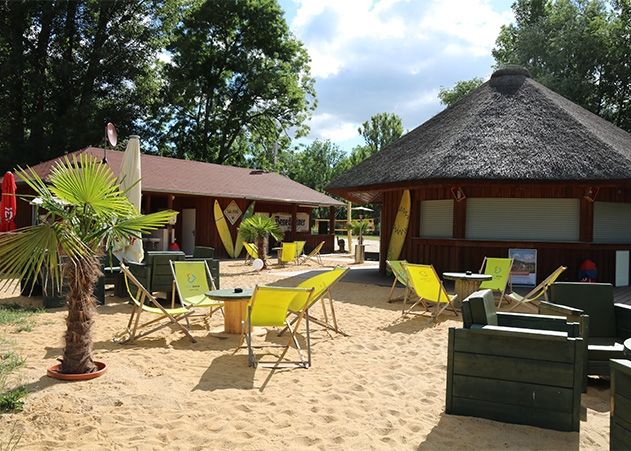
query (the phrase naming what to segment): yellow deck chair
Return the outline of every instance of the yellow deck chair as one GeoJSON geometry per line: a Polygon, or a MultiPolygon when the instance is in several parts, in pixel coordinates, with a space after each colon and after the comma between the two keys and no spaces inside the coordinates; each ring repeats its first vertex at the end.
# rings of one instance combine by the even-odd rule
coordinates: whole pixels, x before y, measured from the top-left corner
{"type": "Polygon", "coordinates": [[[406,271],[405,266],[408,262],[405,260],[386,260],[386,264],[391,270],[394,276],[394,280],[391,289],[389,293],[388,300],[389,303],[393,302],[397,300],[401,300],[401,298],[392,299],[392,298],[397,282],[401,284],[405,289],[405,294],[404,296],[408,295],[409,290],[410,290],[406,271]]]}
{"type": "Polygon", "coordinates": [[[243,328],[242,339],[246,339],[248,351],[248,361],[250,367],[262,367],[279,368],[296,367],[309,368],[311,364],[311,357],[309,321],[306,307],[302,309],[294,326],[287,321],[288,306],[292,303],[301,304],[305,307],[314,290],[313,289],[263,286],[256,286],[248,306],[246,323],[243,328]],[[255,346],[252,341],[252,327],[287,327],[290,334],[286,345],[275,345],[255,346]],[[260,362],[254,354],[254,348],[262,348],[281,347],[283,351],[275,362],[260,362]],[[302,320],[306,314],[306,337],[307,357],[304,356],[296,334],[302,320]],[[299,361],[286,361],[285,356],[293,343],[299,356],[299,361]]]}
{"type": "Polygon", "coordinates": [[[258,251],[257,247],[255,243],[251,243],[243,242],[243,246],[246,251],[246,257],[244,263],[245,264],[250,264],[253,260],[258,258],[258,251]]]}
{"type": "MultiPolygon", "coordinates": [[[[338,282],[350,269],[338,266],[331,270],[316,275],[298,284],[298,287],[310,289],[314,290],[310,299],[309,297],[307,308],[308,310],[319,301],[321,303],[323,315],[322,319],[315,317],[309,313],[309,321],[317,324],[344,336],[351,336],[338,327],[331,290],[334,284],[338,282]],[[331,321],[329,323],[329,315],[324,296],[328,297],[331,321]]],[[[295,323],[304,307],[297,301],[291,303],[288,309],[289,315],[294,317],[290,324],[295,323]]],[[[280,337],[288,328],[284,328],[279,334],[280,337]]]]}
{"type": "Polygon", "coordinates": [[[279,258],[279,263],[283,265],[291,261],[296,262],[296,243],[289,243],[283,242],[282,245],[281,252],[279,258]]]}
{"type": "Polygon", "coordinates": [[[417,314],[421,314],[417,312],[411,310],[419,304],[423,305],[428,312],[428,302],[435,303],[434,311],[432,313],[432,319],[437,318],[447,307],[451,307],[454,313],[458,315],[457,311],[453,304],[453,300],[457,299],[457,295],[449,295],[444,288],[443,284],[432,265],[411,264],[407,263],[405,267],[410,287],[415,292],[419,299],[410,308],[406,310],[408,296],[408,292],[404,298],[403,309],[403,315],[412,313],[417,314]]]}
{"type": "Polygon", "coordinates": [[[321,241],[309,254],[305,255],[304,256],[302,261],[303,263],[309,260],[313,261],[318,264],[322,266],[323,264],[321,258],[320,252],[325,243],[325,241],[321,241]]]}
{"type": "Polygon", "coordinates": [[[215,290],[216,286],[206,261],[175,261],[171,260],[170,264],[174,279],[174,284],[171,308],[175,308],[175,292],[177,291],[181,305],[188,309],[197,308],[209,310],[202,315],[208,329],[209,327],[209,320],[214,312],[222,309],[223,305],[222,301],[209,298],[206,293],[211,290],[215,290]]]}
{"type": "Polygon", "coordinates": [[[125,330],[115,335],[113,341],[120,343],[127,343],[150,334],[160,329],[170,325],[174,326],[184,333],[192,342],[196,342],[195,338],[190,334],[189,330],[180,323],[180,321],[187,318],[195,312],[184,307],[167,309],[160,304],[156,299],[136,278],[122,262],[120,267],[124,277],[128,293],[133,303],[131,316],[125,330]],[[140,316],[144,312],[158,316],[152,320],[139,325],[140,316]],[[129,283],[136,288],[136,292],[134,293],[129,283]]]}
{"type": "Polygon", "coordinates": [[[536,307],[534,302],[542,300],[547,301],[547,290],[568,267],[560,266],[528,293],[526,295],[522,296],[517,293],[513,292],[504,296],[508,299],[517,303],[509,309],[509,311],[513,310],[520,305],[529,305],[536,307]]]}
{"type": "Polygon", "coordinates": [[[493,276],[491,280],[487,281],[483,281],[480,285],[479,289],[490,289],[495,292],[499,292],[499,302],[498,307],[501,307],[502,301],[504,300],[506,288],[510,283],[510,274],[513,263],[513,258],[491,258],[485,257],[481,267],[479,273],[493,276]]]}
{"type": "Polygon", "coordinates": [[[300,262],[302,258],[304,249],[306,242],[307,241],[295,241],[296,247],[296,257],[295,255],[296,264],[300,264],[300,262]]]}

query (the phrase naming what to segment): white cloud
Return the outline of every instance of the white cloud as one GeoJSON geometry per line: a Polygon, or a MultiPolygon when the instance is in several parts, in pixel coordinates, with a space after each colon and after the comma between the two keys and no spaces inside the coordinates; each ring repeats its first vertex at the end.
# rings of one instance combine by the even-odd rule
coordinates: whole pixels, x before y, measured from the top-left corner
{"type": "Polygon", "coordinates": [[[311,122],[311,128],[316,131],[312,134],[314,138],[324,139],[328,139],[334,142],[345,141],[353,139],[358,133],[357,129],[359,125],[353,122],[341,121],[338,116],[327,113],[323,113],[314,115],[311,122]]]}

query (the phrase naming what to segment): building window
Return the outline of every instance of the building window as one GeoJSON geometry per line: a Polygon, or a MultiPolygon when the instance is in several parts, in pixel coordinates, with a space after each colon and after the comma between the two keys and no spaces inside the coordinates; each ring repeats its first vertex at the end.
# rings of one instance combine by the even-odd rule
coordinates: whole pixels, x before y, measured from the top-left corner
{"type": "Polygon", "coordinates": [[[580,206],[579,199],[526,198],[468,198],[466,208],[466,238],[474,240],[508,240],[531,241],[579,241],[579,231],[580,206]]]}
{"type": "Polygon", "coordinates": [[[420,238],[453,238],[453,200],[430,200],[421,202],[420,238]]]}
{"type": "Polygon", "coordinates": [[[593,241],[597,243],[631,243],[631,204],[625,203],[601,202],[594,202],[593,227],[593,241]]]}

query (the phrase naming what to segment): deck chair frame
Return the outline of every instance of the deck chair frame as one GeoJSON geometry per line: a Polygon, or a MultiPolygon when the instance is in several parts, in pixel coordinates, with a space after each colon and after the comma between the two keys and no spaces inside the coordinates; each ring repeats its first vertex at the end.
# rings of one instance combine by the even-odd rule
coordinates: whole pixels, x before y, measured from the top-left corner
{"type": "MultiPolygon", "coordinates": [[[[495,259],[510,260],[510,263],[508,271],[506,284],[505,284],[503,289],[498,291],[500,291],[498,307],[501,307],[502,302],[505,298],[506,294],[506,288],[510,286],[510,290],[512,293],[512,284],[510,272],[511,272],[514,261],[513,258],[489,257],[485,256],[479,271],[477,271],[481,274],[487,274],[483,272],[486,268],[487,263],[489,259],[495,259]]],[[[492,275],[491,273],[487,275],[492,275]]]]}
{"type": "Polygon", "coordinates": [[[434,303],[435,305],[431,314],[432,320],[434,320],[444,311],[450,306],[456,316],[458,316],[458,312],[452,302],[457,299],[457,295],[449,295],[445,289],[443,282],[439,277],[433,265],[423,265],[431,268],[434,276],[438,282],[438,291],[436,297],[437,301],[434,301],[426,299],[418,292],[416,287],[414,286],[413,279],[410,274],[410,268],[413,268],[418,265],[408,264],[405,267],[408,275],[409,285],[411,285],[411,289],[406,292],[403,303],[402,316],[413,314],[422,316],[425,313],[430,311],[429,308],[428,303],[434,303]],[[406,307],[409,293],[413,291],[418,296],[418,300],[406,310],[406,307]],[[420,304],[424,306],[426,312],[419,312],[411,311],[420,304]],[[446,301],[441,303],[441,299],[446,296],[446,301]],[[445,304],[441,309],[440,304],[445,304]]]}
{"type": "Polygon", "coordinates": [[[407,295],[410,289],[407,279],[407,275],[405,271],[404,265],[408,263],[407,260],[393,260],[395,261],[386,260],[386,263],[392,272],[394,276],[394,280],[389,293],[387,302],[391,303],[402,300],[404,297],[394,298],[392,297],[397,284],[398,283],[404,286],[405,292],[404,296],[407,295]],[[396,266],[400,266],[400,270],[396,266]]]}
{"type": "MultiPolygon", "coordinates": [[[[171,308],[175,309],[175,292],[178,294],[182,307],[193,310],[197,309],[208,308],[208,312],[200,314],[194,313],[189,316],[192,317],[202,317],[207,329],[210,329],[210,324],[209,322],[215,312],[219,310],[223,313],[223,304],[224,303],[207,298],[208,302],[207,303],[201,302],[197,304],[191,303],[187,304],[177,280],[176,270],[176,266],[183,266],[193,264],[203,264],[207,280],[210,281],[209,288],[211,290],[216,290],[216,285],[206,261],[170,261],[170,265],[174,280],[173,279],[173,284],[171,304],[171,308]]],[[[187,325],[189,325],[187,316],[187,325]]]]}
{"type": "Polygon", "coordinates": [[[321,241],[309,254],[304,254],[302,258],[301,263],[305,263],[309,260],[313,261],[321,266],[323,266],[322,260],[321,257],[320,252],[323,247],[325,243],[325,241],[321,241]]]}
{"type": "Polygon", "coordinates": [[[124,276],[126,287],[129,295],[132,301],[132,312],[125,330],[116,334],[112,341],[119,343],[128,343],[148,335],[158,330],[171,325],[176,327],[182,332],[195,344],[196,340],[190,333],[189,330],[180,323],[181,320],[187,320],[190,315],[194,313],[193,310],[189,310],[184,308],[168,309],[162,306],[157,300],[136,278],[122,262],[119,267],[124,276]],[[159,317],[141,324],[139,324],[140,317],[143,311],[153,314],[158,314],[159,317]],[[129,281],[137,288],[136,295],[132,292],[129,281]],[[161,312],[160,314],[145,308],[150,307],[161,312]],[[148,300],[152,306],[145,305],[148,300]],[[147,330],[142,330],[150,326],[154,326],[147,330]],[[160,324],[156,324],[162,321],[164,321],[160,324]]]}
{"type": "Polygon", "coordinates": [[[517,302],[507,310],[511,311],[520,305],[530,305],[536,308],[536,305],[532,302],[539,300],[542,296],[544,301],[548,301],[547,295],[547,291],[550,285],[552,285],[556,280],[568,267],[560,266],[523,297],[513,292],[507,295],[506,294],[506,299],[517,302]]]}

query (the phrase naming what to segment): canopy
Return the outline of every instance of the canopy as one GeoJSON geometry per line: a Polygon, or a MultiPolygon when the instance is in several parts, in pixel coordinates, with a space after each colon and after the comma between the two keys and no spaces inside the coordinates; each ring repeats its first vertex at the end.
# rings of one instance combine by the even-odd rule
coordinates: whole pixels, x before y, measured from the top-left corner
{"type": "Polygon", "coordinates": [[[0,205],[0,210],[1,214],[0,221],[0,232],[5,232],[15,230],[16,226],[14,221],[16,213],[16,209],[17,205],[15,193],[16,193],[16,185],[14,176],[11,172],[7,172],[3,178],[2,185],[2,195],[0,205]]]}
{"type": "MultiPolygon", "coordinates": [[[[121,188],[125,191],[128,198],[140,213],[141,199],[141,156],[140,151],[139,136],[133,135],[129,139],[126,149],[124,153],[119,177],[121,188]]],[[[134,262],[141,262],[144,257],[144,253],[141,239],[133,238],[131,243],[122,250],[114,253],[119,259],[134,262]]]]}

